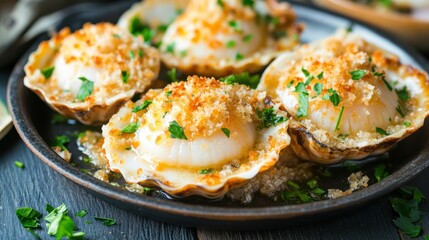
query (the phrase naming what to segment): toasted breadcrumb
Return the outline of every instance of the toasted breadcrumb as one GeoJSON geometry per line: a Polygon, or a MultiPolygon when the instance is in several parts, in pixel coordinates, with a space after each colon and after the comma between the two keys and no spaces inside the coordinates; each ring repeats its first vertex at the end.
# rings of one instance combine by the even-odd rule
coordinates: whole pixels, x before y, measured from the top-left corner
{"type": "Polygon", "coordinates": [[[339,189],[328,189],[328,193],[327,197],[330,199],[333,199],[346,196],[351,194],[355,191],[364,188],[368,187],[369,177],[365,175],[363,175],[363,173],[359,171],[360,172],[354,173],[353,173],[348,177],[349,189],[343,191],[339,189]]]}

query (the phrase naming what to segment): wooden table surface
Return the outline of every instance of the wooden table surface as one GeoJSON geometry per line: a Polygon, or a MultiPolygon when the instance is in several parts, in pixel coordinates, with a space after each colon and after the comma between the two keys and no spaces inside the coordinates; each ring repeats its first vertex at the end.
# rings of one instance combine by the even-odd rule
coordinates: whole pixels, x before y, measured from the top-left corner
{"type": "MultiPolygon", "coordinates": [[[[86,219],[74,218],[78,228],[86,233],[86,239],[244,239],[361,239],[404,239],[392,223],[393,211],[388,201],[389,195],[350,214],[339,216],[335,219],[303,226],[295,226],[278,230],[250,232],[238,232],[214,230],[206,230],[177,226],[150,220],[150,215],[146,218],[117,208],[94,197],[75,184],[69,181],[48,167],[27,148],[14,129],[0,142],[0,240],[7,239],[34,239],[31,235],[21,226],[15,214],[15,209],[26,206],[31,207],[43,212],[47,203],[57,206],[64,202],[69,208],[69,212],[73,214],[82,209],[88,210],[88,216],[97,216],[108,217],[116,219],[117,225],[108,227],[94,221],[91,225],[85,224],[86,219]],[[15,166],[14,161],[22,161],[25,165],[24,170],[15,166]]],[[[407,184],[419,187],[429,199],[429,168],[407,184]]],[[[11,68],[6,69],[0,69],[0,98],[5,102],[7,82],[11,68]]],[[[425,201],[422,208],[424,212],[423,223],[424,236],[429,234],[429,201],[425,201]]],[[[42,239],[50,239],[45,231],[36,231],[42,239]]]]}

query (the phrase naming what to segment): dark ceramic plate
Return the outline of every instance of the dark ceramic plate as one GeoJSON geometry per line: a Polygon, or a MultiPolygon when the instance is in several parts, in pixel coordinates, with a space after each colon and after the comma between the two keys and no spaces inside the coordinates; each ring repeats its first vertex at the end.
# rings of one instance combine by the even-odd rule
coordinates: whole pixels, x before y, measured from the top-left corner
{"type": "MultiPolygon", "coordinates": [[[[249,205],[244,205],[226,198],[218,201],[209,201],[196,198],[171,200],[164,198],[161,194],[143,195],[130,192],[121,188],[110,185],[82,172],[78,168],[89,168],[78,158],[80,154],[73,142],[69,146],[77,166],[67,163],[49,148],[49,144],[56,135],[69,134],[89,128],[78,124],[50,124],[53,113],[37,96],[23,86],[23,68],[30,52],[35,50],[40,41],[49,38],[44,34],[19,61],[10,78],[8,89],[8,103],[12,113],[15,126],[25,143],[40,159],[56,171],[100,198],[117,206],[150,218],[182,225],[229,229],[255,229],[272,228],[317,220],[331,216],[342,214],[348,210],[355,209],[394,190],[409,180],[429,165],[429,126],[425,125],[422,129],[402,142],[382,158],[360,166],[363,172],[372,178],[375,164],[381,161],[387,161],[391,175],[379,183],[372,181],[369,187],[358,191],[348,196],[332,200],[325,200],[302,204],[291,204],[287,205],[259,196],[249,205]]],[[[301,4],[293,4],[300,21],[307,25],[302,39],[306,42],[317,40],[334,33],[336,29],[348,27],[352,20],[325,11],[301,4]]],[[[85,22],[116,21],[120,14],[130,7],[131,2],[121,2],[116,4],[102,6],[94,5],[73,8],[78,12],[68,11],[63,21],[56,28],[68,26],[74,29],[79,28],[85,22]]],[[[404,63],[409,63],[428,72],[429,68],[421,56],[414,50],[378,31],[355,21],[353,31],[361,34],[371,41],[397,54],[404,63]]],[[[344,187],[349,172],[344,168],[334,166],[331,170],[333,177],[319,179],[321,187],[330,188],[344,187]]]]}

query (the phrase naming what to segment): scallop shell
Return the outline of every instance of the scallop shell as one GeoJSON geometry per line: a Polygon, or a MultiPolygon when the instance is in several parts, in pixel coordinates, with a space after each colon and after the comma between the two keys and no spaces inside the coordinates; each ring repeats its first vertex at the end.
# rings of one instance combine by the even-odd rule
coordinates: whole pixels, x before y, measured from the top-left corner
{"type": "Polygon", "coordinates": [[[121,172],[127,182],[158,186],[173,196],[201,195],[208,198],[218,198],[223,196],[229,189],[240,185],[260,172],[267,170],[277,162],[280,151],[289,144],[290,138],[287,133],[288,122],[284,111],[280,110],[281,104],[267,97],[265,93],[240,85],[228,85],[213,79],[195,77],[188,77],[188,81],[170,84],[164,90],[150,90],[138,103],[128,102],[103,128],[104,145],[103,145],[111,170],[121,172]],[[264,109],[270,110],[279,121],[272,125],[263,125],[259,116],[264,109]],[[151,103],[144,110],[136,111],[136,107],[151,103]],[[133,132],[127,130],[134,123],[133,132]],[[182,129],[182,135],[178,135],[178,128],[182,129]],[[177,126],[173,132],[172,125],[177,126]]]}
{"type": "Polygon", "coordinates": [[[68,28],[63,29],[49,40],[41,43],[36,51],[30,55],[28,62],[25,68],[26,75],[24,79],[24,85],[32,90],[53,109],[70,118],[74,118],[85,124],[103,124],[127,101],[132,98],[135,93],[143,92],[158,75],[160,66],[160,57],[158,52],[144,44],[142,40],[131,36],[128,32],[108,23],[101,23],[95,25],[85,24],[83,28],[72,34],[68,28]],[[92,90],[79,97],[79,93],[84,86],[82,78],[92,82],[92,90]],[[53,66],[52,73],[43,73],[53,66]]]}
{"type": "Polygon", "coordinates": [[[225,0],[220,2],[216,0],[195,0],[190,2],[184,13],[173,22],[169,27],[163,38],[161,48],[163,62],[169,67],[174,67],[185,73],[219,77],[244,72],[254,73],[266,66],[273,59],[281,53],[292,49],[299,44],[299,35],[302,30],[302,26],[295,23],[295,15],[288,3],[278,3],[274,1],[254,1],[254,5],[244,5],[242,0],[225,0]]]}
{"type": "Polygon", "coordinates": [[[292,53],[285,54],[276,59],[265,71],[257,89],[268,91],[272,96],[280,98],[288,111],[293,116],[290,121],[289,130],[292,140],[291,146],[300,158],[324,164],[330,164],[338,162],[344,159],[361,159],[371,155],[376,155],[386,152],[396,143],[422,127],[428,114],[429,104],[429,87],[427,74],[408,65],[403,65],[396,56],[390,54],[367,42],[359,36],[341,31],[335,35],[315,43],[303,46],[292,53]]]}
{"type": "Polygon", "coordinates": [[[121,16],[118,22],[118,26],[128,30],[132,28],[133,21],[138,20],[139,23],[150,28],[154,34],[152,41],[154,44],[161,41],[167,26],[173,22],[184,10],[188,4],[190,0],[146,0],[135,4],[127,11],[121,16]]]}

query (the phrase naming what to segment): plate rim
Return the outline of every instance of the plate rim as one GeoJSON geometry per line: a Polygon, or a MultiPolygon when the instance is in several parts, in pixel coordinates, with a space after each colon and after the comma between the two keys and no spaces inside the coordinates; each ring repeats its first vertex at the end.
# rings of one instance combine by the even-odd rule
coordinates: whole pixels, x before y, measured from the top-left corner
{"type": "MultiPolygon", "coordinates": [[[[36,44],[32,45],[16,64],[9,78],[7,89],[7,103],[13,119],[13,123],[20,137],[31,151],[48,166],[76,184],[105,198],[133,205],[148,211],[152,210],[160,214],[166,214],[170,216],[180,216],[184,218],[192,218],[219,221],[245,222],[271,219],[276,220],[317,215],[363,205],[392,191],[411,179],[429,166],[429,148],[423,148],[420,154],[381,182],[373,184],[350,195],[344,197],[301,204],[263,207],[224,207],[197,205],[150,197],[120,189],[77,170],[54,152],[50,148],[40,135],[29,117],[28,109],[22,107],[23,103],[19,92],[25,90],[22,79],[24,75],[23,68],[29,55],[36,44]]],[[[428,73],[429,66],[423,56],[413,48],[384,31],[343,15],[308,4],[292,2],[294,5],[322,12],[337,18],[355,23],[362,27],[391,42],[397,47],[404,51],[428,73]]],[[[180,224],[177,220],[165,219],[160,220],[180,224]]]]}

